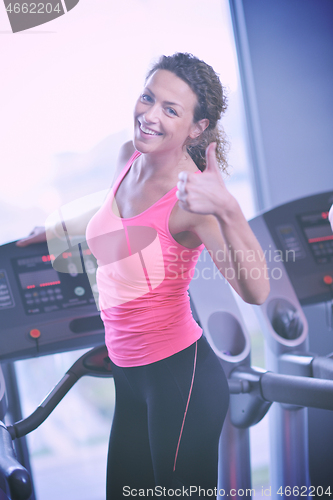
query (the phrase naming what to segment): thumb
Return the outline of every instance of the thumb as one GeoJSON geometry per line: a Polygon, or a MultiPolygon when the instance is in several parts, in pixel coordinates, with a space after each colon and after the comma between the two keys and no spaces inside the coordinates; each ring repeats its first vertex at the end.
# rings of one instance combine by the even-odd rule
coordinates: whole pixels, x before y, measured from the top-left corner
{"type": "Polygon", "coordinates": [[[215,142],[211,142],[206,149],[206,167],[205,171],[213,172],[215,171],[219,171],[218,165],[216,157],[216,149],[217,145],[215,142]]]}

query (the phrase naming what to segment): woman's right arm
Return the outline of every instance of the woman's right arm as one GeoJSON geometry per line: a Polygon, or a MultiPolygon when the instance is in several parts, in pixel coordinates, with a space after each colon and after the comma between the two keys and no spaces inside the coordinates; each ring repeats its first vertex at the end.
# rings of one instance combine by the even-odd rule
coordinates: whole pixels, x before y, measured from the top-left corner
{"type": "Polygon", "coordinates": [[[62,211],[57,211],[51,214],[46,221],[45,226],[36,226],[27,237],[21,239],[16,242],[16,245],[20,247],[25,247],[31,244],[49,241],[55,239],[66,239],[65,231],[69,232],[71,236],[81,236],[85,235],[86,229],[88,224],[91,219],[99,209],[103,202],[107,194],[107,190],[95,194],[94,199],[90,201],[92,205],[87,211],[86,205],[89,197],[85,197],[76,201],[76,207],[73,207],[73,214],[71,214],[71,204],[65,205],[66,211],[65,210],[66,215],[62,215],[62,211]],[[82,204],[82,210],[80,207],[82,204]]]}
{"type": "MultiPolygon", "coordinates": [[[[56,238],[62,239],[64,232],[64,226],[59,216],[57,221],[46,223],[47,230],[44,226],[37,226],[30,232],[28,236],[17,241],[16,245],[22,247],[28,246],[28,245],[47,241],[47,239],[56,238]]],[[[72,236],[77,236],[84,235],[89,221],[98,210],[100,207],[101,203],[96,202],[93,207],[87,209],[85,205],[82,210],[78,210],[76,206],[76,211],[80,213],[72,216],[68,216],[62,214],[65,220],[66,229],[69,229],[72,236]]],[[[132,141],[129,141],[120,148],[113,180],[112,186],[128,160],[134,152],[134,147],[132,141]]],[[[85,199],[89,197],[82,198],[82,205],[84,205],[85,199]]],[[[73,207],[75,203],[79,205],[80,200],[77,200],[77,202],[73,202],[73,207]]],[[[103,201],[103,195],[99,199],[103,201]]],[[[91,198],[95,197],[91,194],[91,198]]],[[[71,205],[72,204],[68,204],[67,207],[71,205]]]]}
{"type": "Polygon", "coordinates": [[[16,245],[20,247],[24,247],[30,244],[44,242],[46,241],[46,231],[44,226],[36,226],[29,234],[27,237],[21,239],[16,242],[16,245]]]}

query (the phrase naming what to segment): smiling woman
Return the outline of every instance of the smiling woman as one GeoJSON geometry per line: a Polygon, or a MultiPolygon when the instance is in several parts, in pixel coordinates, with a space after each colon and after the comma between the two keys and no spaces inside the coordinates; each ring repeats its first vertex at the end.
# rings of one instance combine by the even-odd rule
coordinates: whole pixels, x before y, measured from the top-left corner
{"type": "MultiPolygon", "coordinates": [[[[220,363],[192,316],[188,293],[189,284],[200,253],[206,247],[220,272],[245,302],[261,304],[269,293],[265,257],[236,200],[226,188],[219,167],[225,165],[223,140],[216,123],[225,109],[223,88],[215,72],[209,65],[190,54],[178,52],[172,56],[163,56],[148,75],[145,87],[136,103],[134,113],[134,139],[121,148],[113,186],[102,206],[88,222],[86,233],[87,242],[98,263],[97,282],[101,315],[105,328],[105,340],[112,366],[116,390],[116,403],[109,448],[107,486],[107,500],[117,500],[124,495],[124,488],[145,489],[164,488],[196,488],[210,496],[217,484],[218,442],[228,405],[228,384],[220,363]],[[143,246],[143,240],[148,228],[150,237],[143,246]],[[111,258],[115,253],[125,257],[117,259],[111,258]],[[201,150],[208,144],[205,156],[201,150]],[[256,257],[249,259],[243,257],[250,254],[256,257]],[[222,251],[225,259],[218,258],[222,251]]],[[[24,245],[44,236],[40,230],[23,241],[24,245]]]]}
{"type": "Polygon", "coordinates": [[[225,107],[222,87],[215,72],[204,62],[189,54],[178,53],[168,57],[164,56],[148,75],[145,87],[136,104],[134,112],[134,141],[124,145],[121,151],[113,187],[105,203],[88,224],[86,235],[88,243],[99,264],[97,280],[107,345],[115,380],[117,399],[110,441],[108,468],[108,499],[120,498],[126,487],[138,489],[161,487],[196,487],[212,491],[217,485],[217,453],[219,437],[228,406],[228,386],[219,362],[192,316],[187,292],[195,264],[204,246],[209,250],[220,272],[226,277],[230,268],[235,272],[229,282],[244,300],[260,304],[267,296],[269,289],[264,256],[234,197],[227,191],[218,167],[217,144],[208,140],[218,136],[217,121],[225,107]],[[125,230],[128,258],[118,262],[105,262],[104,235],[125,230]],[[153,244],[141,251],[132,231],[134,226],[138,228],[152,227],[156,233],[153,244]],[[246,255],[250,249],[259,257],[253,260],[240,259],[238,255],[246,255]],[[199,153],[191,155],[194,148],[201,149],[208,142],[206,157],[199,153]],[[248,278],[255,267],[261,277],[255,280],[248,278]],[[222,261],[216,257],[221,250],[227,257],[222,261]],[[212,106],[211,97],[213,93],[219,97],[212,106]],[[191,256],[184,259],[184,248],[191,256]],[[179,66],[186,75],[180,78],[179,66]]]}

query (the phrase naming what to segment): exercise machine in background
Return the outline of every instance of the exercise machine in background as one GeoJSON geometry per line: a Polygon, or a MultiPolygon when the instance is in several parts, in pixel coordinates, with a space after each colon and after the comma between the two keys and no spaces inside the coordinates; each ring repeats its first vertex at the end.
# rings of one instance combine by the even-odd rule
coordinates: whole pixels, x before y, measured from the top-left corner
{"type": "MultiPolygon", "coordinates": [[[[257,311],[266,343],[266,368],[280,374],[329,379],[333,380],[333,234],[328,218],[329,210],[333,202],[333,192],[329,191],[293,201],[277,207],[253,219],[250,224],[265,252],[270,270],[271,291],[267,300],[257,311]]],[[[318,496],[329,488],[333,489],[332,465],[333,461],[333,412],[312,408],[308,410],[297,407],[291,401],[289,405],[275,406],[270,413],[271,475],[272,487],[305,485],[312,484],[318,492],[318,496]]]]}

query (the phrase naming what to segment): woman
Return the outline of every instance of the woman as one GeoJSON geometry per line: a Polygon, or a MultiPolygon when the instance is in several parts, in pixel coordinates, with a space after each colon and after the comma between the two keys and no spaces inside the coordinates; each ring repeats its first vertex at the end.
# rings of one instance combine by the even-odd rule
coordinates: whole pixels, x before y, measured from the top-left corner
{"type": "MultiPolygon", "coordinates": [[[[225,187],[219,168],[226,166],[224,137],[217,124],[227,105],[219,78],[210,66],[189,54],[178,53],[169,57],[162,56],[148,74],[145,87],[136,104],[134,112],[134,140],[124,145],[120,152],[113,188],[102,207],[89,222],[86,235],[88,244],[97,259],[101,315],[105,325],[106,343],[112,364],[116,388],[116,405],[110,440],[108,465],[107,498],[116,500],[135,494],[142,496],[162,491],[155,488],[173,489],[175,496],[188,496],[189,488],[197,488],[197,497],[211,496],[211,490],[217,486],[218,441],[228,406],[228,386],[221,365],[191,315],[187,290],[200,252],[206,247],[219,270],[247,303],[260,304],[266,299],[269,289],[264,255],[237,202],[225,187]]],[[[22,245],[44,238],[44,233],[36,230],[22,245]]]]}

